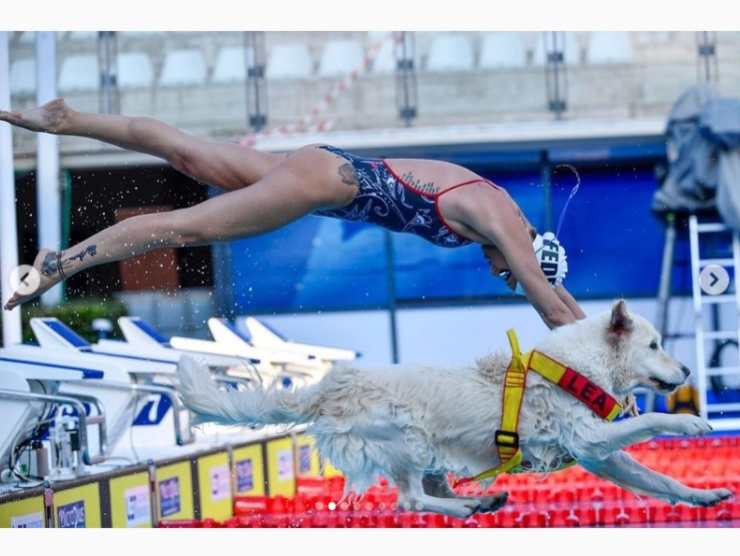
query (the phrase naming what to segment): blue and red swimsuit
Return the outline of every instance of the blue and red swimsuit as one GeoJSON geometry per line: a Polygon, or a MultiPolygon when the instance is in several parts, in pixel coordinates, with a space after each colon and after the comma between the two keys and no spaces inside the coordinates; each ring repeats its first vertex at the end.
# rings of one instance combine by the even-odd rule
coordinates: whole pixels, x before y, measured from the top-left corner
{"type": "Polygon", "coordinates": [[[441,192],[431,193],[419,190],[396,174],[384,159],[376,158],[363,158],[334,147],[323,145],[320,148],[342,157],[352,165],[359,188],[357,195],[347,206],[336,209],[314,211],[318,215],[376,224],[393,231],[413,233],[441,247],[458,247],[474,243],[454,232],[447,224],[440,211],[438,201],[441,195],[461,186],[477,183],[486,183],[496,187],[493,183],[480,178],[457,184],[441,192]]]}

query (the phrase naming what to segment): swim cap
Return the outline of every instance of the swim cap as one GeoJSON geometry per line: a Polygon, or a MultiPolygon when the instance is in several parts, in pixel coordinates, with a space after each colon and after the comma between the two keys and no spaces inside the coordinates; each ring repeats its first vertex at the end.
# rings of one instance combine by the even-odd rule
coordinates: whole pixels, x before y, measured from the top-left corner
{"type": "Polygon", "coordinates": [[[552,286],[561,285],[566,276],[568,271],[567,257],[565,250],[553,232],[547,232],[542,235],[538,234],[533,242],[534,251],[541,269],[552,286]]]}

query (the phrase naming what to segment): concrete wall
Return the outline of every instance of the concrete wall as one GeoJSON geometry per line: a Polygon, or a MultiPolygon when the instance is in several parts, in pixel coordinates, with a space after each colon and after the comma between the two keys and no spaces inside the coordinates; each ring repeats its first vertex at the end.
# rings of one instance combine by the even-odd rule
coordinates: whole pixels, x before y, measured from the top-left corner
{"type": "MultiPolygon", "coordinates": [[[[155,79],[151,87],[121,91],[121,113],[153,116],[200,135],[235,139],[247,132],[246,96],[244,83],[216,84],[211,79],[219,49],[243,45],[242,33],[119,33],[119,52],[145,52],[153,63],[155,79]],[[187,87],[161,87],[157,85],[167,53],[184,47],[201,50],[209,72],[204,84],[187,87]]],[[[566,96],[568,103],[566,118],[639,118],[665,115],[681,90],[697,81],[696,35],[690,32],[662,33],[630,33],[632,54],[630,63],[596,64],[589,60],[590,33],[575,33],[578,52],[568,70],[566,96]]],[[[523,68],[481,69],[479,65],[484,33],[463,33],[474,53],[474,65],[469,71],[433,72],[426,70],[432,43],[438,38],[436,33],[416,33],[419,101],[419,117],[414,125],[441,125],[461,123],[495,123],[503,121],[551,120],[552,116],[546,111],[545,70],[534,61],[534,50],[539,37],[538,33],[522,33],[528,60],[523,68]]],[[[276,46],[288,43],[306,44],[311,57],[313,74],[307,79],[275,79],[268,82],[268,114],[270,127],[295,123],[312,109],[334,85],[337,79],[319,78],[317,72],[323,49],[332,40],[352,40],[366,49],[375,39],[366,33],[283,32],[266,34],[267,59],[276,46]]],[[[395,76],[362,72],[355,84],[324,113],[339,130],[400,127],[396,105],[395,76]]],[[[727,95],[740,95],[740,59],[735,54],[740,47],[740,33],[718,33],[719,84],[727,95]]],[[[96,53],[95,37],[77,39],[67,33],[58,33],[58,67],[70,56],[96,53]]],[[[81,110],[98,111],[98,94],[94,91],[62,91],[72,106],[81,110]]],[[[11,43],[11,61],[34,58],[34,44],[24,34],[16,33],[11,43]]],[[[100,143],[65,137],[60,144],[63,152],[98,150],[100,143]]],[[[14,133],[16,155],[21,156],[35,152],[35,140],[31,133],[14,133]]],[[[20,110],[35,103],[34,94],[15,94],[12,106],[20,110]]]]}

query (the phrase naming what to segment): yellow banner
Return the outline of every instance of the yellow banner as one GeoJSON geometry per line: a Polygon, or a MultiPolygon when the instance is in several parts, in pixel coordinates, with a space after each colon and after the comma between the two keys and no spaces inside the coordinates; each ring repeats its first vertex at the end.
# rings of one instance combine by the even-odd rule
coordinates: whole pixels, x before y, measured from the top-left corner
{"type": "Polygon", "coordinates": [[[218,453],[198,458],[198,475],[200,496],[201,518],[211,518],[219,520],[223,520],[232,516],[233,511],[232,507],[233,503],[232,499],[231,472],[229,468],[228,455],[225,451],[218,453]]]}
{"type": "Polygon", "coordinates": [[[268,483],[269,495],[272,496],[280,495],[285,496],[293,496],[295,493],[295,479],[293,442],[291,437],[268,441],[266,445],[267,455],[268,483]]]}
{"type": "Polygon", "coordinates": [[[125,528],[140,527],[148,528],[152,526],[151,494],[149,487],[149,477],[146,471],[109,479],[109,485],[111,509],[111,525],[115,528],[125,528]]]}
{"type": "Polygon", "coordinates": [[[101,528],[101,516],[99,482],[94,482],[89,484],[54,492],[53,498],[54,502],[54,522],[56,528],[77,528],[81,527],[94,528],[101,528]]]}
{"type": "Polygon", "coordinates": [[[45,510],[44,506],[43,495],[39,495],[0,504],[0,528],[34,528],[45,527],[45,510]]]}

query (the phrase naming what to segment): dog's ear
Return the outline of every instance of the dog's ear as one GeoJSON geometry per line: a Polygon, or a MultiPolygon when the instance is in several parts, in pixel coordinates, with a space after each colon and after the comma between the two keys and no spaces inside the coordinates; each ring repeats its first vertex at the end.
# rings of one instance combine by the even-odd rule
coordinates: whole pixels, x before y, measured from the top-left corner
{"type": "Polygon", "coordinates": [[[633,330],[634,323],[628,312],[624,299],[620,300],[613,306],[611,316],[609,328],[609,334],[618,337],[628,334],[633,330]]]}

